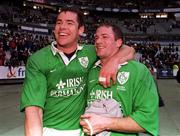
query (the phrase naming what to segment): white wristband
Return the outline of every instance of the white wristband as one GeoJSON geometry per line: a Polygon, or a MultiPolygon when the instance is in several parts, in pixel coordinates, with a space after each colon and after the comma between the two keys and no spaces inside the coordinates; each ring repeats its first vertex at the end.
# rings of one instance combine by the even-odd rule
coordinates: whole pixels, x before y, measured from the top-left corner
{"type": "Polygon", "coordinates": [[[84,119],[84,120],[87,124],[90,129],[90,136],[94,135],[93,134],[93,130],[92,126],[89,121],[88,119],[84,119]]]}
{"type": "Polygon", "coordinates": [[[106,78],[104,77],[99,77],[99,81],[101,82],[105,82],[106,80],[106,78]]]}

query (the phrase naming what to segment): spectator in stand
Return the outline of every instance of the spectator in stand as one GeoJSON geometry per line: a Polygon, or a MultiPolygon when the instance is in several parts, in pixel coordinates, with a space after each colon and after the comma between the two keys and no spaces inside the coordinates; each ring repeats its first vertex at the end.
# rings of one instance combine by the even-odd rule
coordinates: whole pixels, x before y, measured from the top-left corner
{"type": "Polygon", "coordinates": [[[11,53],[10,64],[12,67],[16,67],[20,66],[20,63],[18,59],[18,52],[16,51],[14,51],[11,53]]]}
{"type": "Polygon", "coordinates": [[[0,47],[0,66],[4,66],[5,62],[5,57],[6,55],[2,47],[0,47]]]}
{"type": "Polygon", "coordinates": [[[29,56],[29,52],[27,48],[26,47],[22,54],[22,59],[24,64],[22,65],[26,65],[27,60],[29,56]]]}
{"type": "Polygon", "coordinates": [[[17,47],[15,38],[14,36],[12,40],[10,40],[9,45],[10,51],[14,51],[16,48],[17,47]]]}

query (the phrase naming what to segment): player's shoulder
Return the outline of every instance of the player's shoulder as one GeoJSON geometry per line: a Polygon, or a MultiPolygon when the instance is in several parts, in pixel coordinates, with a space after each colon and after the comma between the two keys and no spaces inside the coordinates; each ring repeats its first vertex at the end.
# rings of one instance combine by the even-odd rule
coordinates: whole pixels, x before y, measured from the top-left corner
{"type": "Polygon", "coordinates": [[[52,55],[52,52],[50,46],[47,46],[33,53],[30,57],[32,59],[40,58],[45,57],[46,57],[51,53],[52,55]]]}
{"type": "Polygon", "coordinates": [[[142,63],[135,60],[131,60],[127,63],[130,65],[132,65],[138,67],[144,67],[146,66],[142,63]]]}
{"type": "Polygon", "coordinates": [[[128,64],[123,66],[124,67],[127,69],[128,69],[134,72],[142,72],[147,71],[147,68],[144,64],[134,60],[130,60],[129,62],[128,60],[128,64]]]}

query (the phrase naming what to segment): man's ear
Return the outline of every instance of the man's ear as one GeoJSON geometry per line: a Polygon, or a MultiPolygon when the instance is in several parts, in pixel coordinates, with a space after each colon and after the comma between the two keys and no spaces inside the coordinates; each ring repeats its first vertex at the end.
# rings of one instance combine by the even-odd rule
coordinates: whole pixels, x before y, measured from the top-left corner
{"type": "Polygon", "coordinates": [[[81,26],[79,29],[79,35],[82,35],[84,32],[84,28],[85,30],[84,26],[81,26]]]}
{"type": "Polygon", "coordinates": [[[116,45],[119,49],[121,47],[123,42],[122,39],[117,39],[116,41],[116,45]]]}

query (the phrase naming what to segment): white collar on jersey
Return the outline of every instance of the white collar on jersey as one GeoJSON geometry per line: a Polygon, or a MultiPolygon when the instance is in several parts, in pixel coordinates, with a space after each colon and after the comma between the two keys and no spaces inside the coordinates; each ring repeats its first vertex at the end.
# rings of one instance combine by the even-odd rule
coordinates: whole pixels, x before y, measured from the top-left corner
{"type": "Polygon", "coordinates": [[[72,56],[70,60],[69,59],[62,51],[59,50],[54,46],[58,43],[55,41],[51,43],[51,50],[54,56],[55,55],[58,53],[59,53],[61,57],[65,64],[66,65],[68,65],[76,56],[76,54],[78,50],[82,50],[83,48],[83,46],[80,46],[78,43],[77,48],[75,54],[72,56]]]}
{"type": "MultiPolygon", "coordinates": [[[[54,40],[51,44],[51,49],[53,53],[53,55],[57,55],[55,54],[58,53],[62,52],[64,54],[62,51],[59,50],[54,46],[58,43],[55,41],[54,40]]],[[[78,43],[76,53],[78,50],[82,50],[83,48],[83,46],[80,46],[78,43]]]]}
{"type": "MultiPolygon", "coordinates": [[[[101,62],[101,60],[98,60],[95,64],[93,68],[98,67],[102,67],[101,62]]],[[[122,68],[120,67],[127,64],[128,64],[128,62],[124,62],[124,63],[119,64],[118,69],[122,68]]]]}

